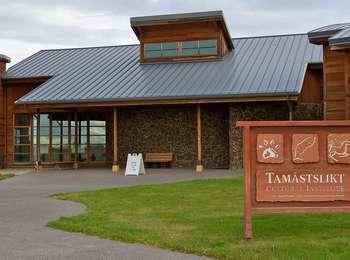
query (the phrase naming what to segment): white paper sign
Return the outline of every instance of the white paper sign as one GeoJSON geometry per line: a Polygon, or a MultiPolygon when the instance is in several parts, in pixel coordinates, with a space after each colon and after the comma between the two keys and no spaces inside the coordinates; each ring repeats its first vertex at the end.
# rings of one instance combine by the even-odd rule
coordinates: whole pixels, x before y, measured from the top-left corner
{"type": "Polygon", "coordinates": [[[128,154],[127,161],[126,169],[125,172],[125,176],[138,176],[141,174],[145,174],[145,170],[144,165],[142,154],[138,154],[134,153],[132,154],[128,154]]]}

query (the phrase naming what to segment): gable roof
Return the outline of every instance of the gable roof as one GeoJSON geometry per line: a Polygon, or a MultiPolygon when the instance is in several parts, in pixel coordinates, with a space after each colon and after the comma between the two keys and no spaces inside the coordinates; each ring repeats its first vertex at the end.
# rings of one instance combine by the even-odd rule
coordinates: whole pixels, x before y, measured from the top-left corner
{"type": "Polygon", "coordinates": [[[114,101],[179,99],[266,96],[292,96],[300,93],[306,69],[308,63],[322,63],[322,46],[310,44],[306,34],[271,36],[232,39],[237,47],[220,61],[141,64],[139,60],[139,45],[87,48],[47,50],[40,51],[10,68],[5,76],[9,79],[53,76],[49,80],[19,99],[16,103],[27,104],[54,103],[72,103],[114,101]]]}

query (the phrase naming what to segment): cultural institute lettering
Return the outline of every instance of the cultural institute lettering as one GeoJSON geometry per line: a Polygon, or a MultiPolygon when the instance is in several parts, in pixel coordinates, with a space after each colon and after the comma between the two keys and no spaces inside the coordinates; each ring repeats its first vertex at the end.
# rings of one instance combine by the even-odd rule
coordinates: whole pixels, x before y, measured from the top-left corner
{"type": "Polygon", "coordinates": [[[256,180],[257,178],[257,201],[323,201],[346,200],[350,200],[350,182],[348,181],[350,173],[338,172],[330,172],[330,170],[321,170],[304,171],[304,170],[277,171],[263,170],[257,171],[256,180]]]}

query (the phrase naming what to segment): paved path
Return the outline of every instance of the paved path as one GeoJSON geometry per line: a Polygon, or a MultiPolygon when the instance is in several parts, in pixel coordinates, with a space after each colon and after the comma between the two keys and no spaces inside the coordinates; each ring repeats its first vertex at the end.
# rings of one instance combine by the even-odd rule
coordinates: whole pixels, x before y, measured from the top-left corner
{"type": "Polygon", "coordinates": [[[58,201],[47,198],[51,193],[66,192],[117,186],[173,182],[184,180],[231,176],[233,175],[227,171],[206,171],[202,176],[187,170],[154,170],[149,174],[137,177],[113,176],[109,170],[83,169],[79,170],[47,170],[40,173],[29,173],[9,179],[0,182],[0,260],[11,260],[31,260],[84,259],[121,259],[125,260],[134,259],[159,259],[163,260],[172,259],[201,259],[196,256],[183,254],[137,244],[130,244],[107,240],[81,234],[65,232],[45,227],[46,223],[61,216],[77,215],[85,210],[82,204],[66,201],[58,201]]]}

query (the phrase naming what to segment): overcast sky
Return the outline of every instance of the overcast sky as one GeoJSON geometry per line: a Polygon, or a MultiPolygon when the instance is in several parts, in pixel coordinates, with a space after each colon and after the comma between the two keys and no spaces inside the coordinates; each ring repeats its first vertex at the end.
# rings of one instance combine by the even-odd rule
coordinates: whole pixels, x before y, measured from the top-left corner
{"type": "Polygon", "coordinates": [[[129,25],[129,17],[136,16],[216,10],[223,10],[228,27],[232,37],[267,35],[274,34],[303,33],[321,26],[335,23],[350,22],[350,0],[210,0],[144,0],[140,1],[130,0],[0,0],[0,52],[12,58],[12,65],[41,49],[79,47],[137,43],[137,39],[129,25]]]}

